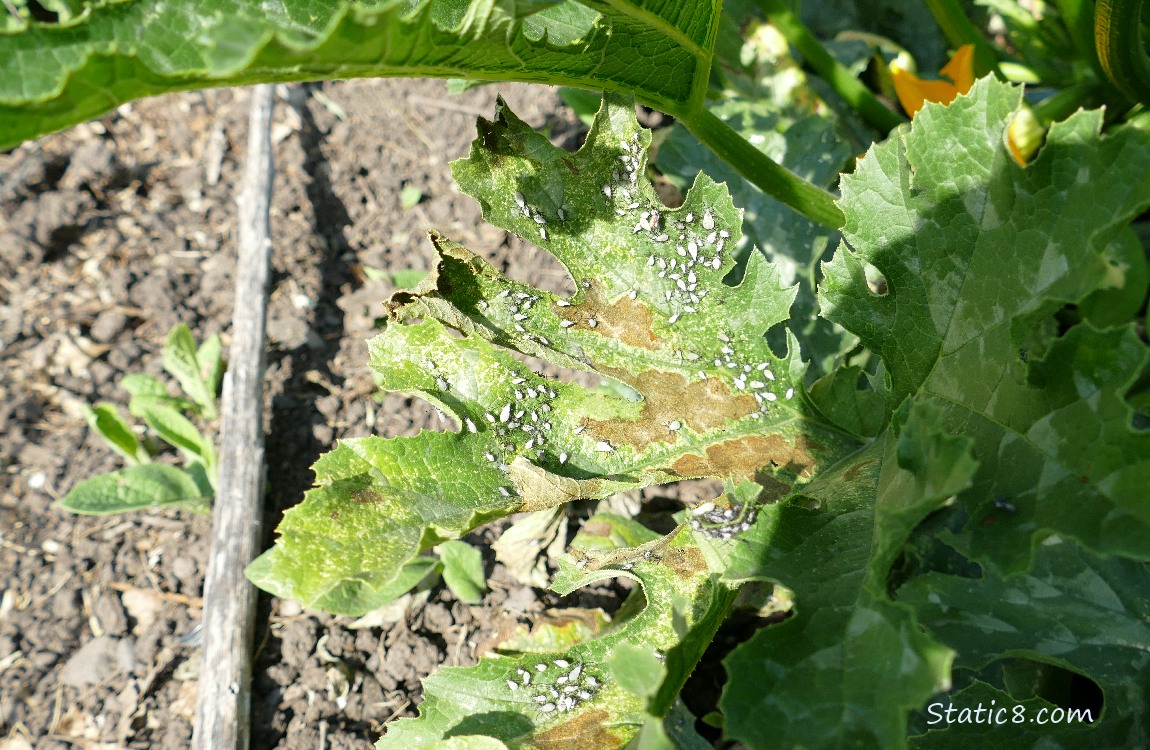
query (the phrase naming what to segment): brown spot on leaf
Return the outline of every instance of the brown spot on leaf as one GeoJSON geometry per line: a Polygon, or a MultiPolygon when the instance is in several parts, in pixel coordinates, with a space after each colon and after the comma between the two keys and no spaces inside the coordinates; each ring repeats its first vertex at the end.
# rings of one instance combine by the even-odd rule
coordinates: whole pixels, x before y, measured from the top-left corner
{"type": "Polygon", "coordinates": [[[849,468],[844,475],[844,479],[849,482],[857,480],[859,476],[865,468],[874,463],[875,459],[868,459],[849,468]]]}
{"type": "Polygon", "coordinates": [[[351,491],[351,497],[355,503],[362,505],[379,503],[383,501],[383,497],[376,491],[369,487],[360,487],[351,491]]]}
{"type": "Polygon", "coordinates": [[[610,305],[599,294],[598,286],[593,283],[587,291],[583,302],[579,305],[553,308],[557,315],[574,323],[576,328],[590,330],[633,347],[655,350],[659,348],[659,342],[653,330],[653,318],[650,308],[643,302],[631,299],[625,295],[610,305]]]}
{"type": "Polygon", "coordinates": [[[699,433],[724,427],[728,421],[738,420],[756,411],[758,406],[754,398],[746,394],[734,395],[722,381],[713,377],[706,380],[690,380],[682,374],[650,370],[633,377],[629,373],[611,368],[600,368],[601,371],[631,385],[644,397],[643,407],[638,419],[630,421],[615,420],[603,421],[587,419],[582,422],[596,439],[605,440],[616,446],[628,444],[641,451],[653,442],[671,442],[676,439],[675,433],[668,428],[671,423],[677,421],[699,433]]]}
{"type": "Polygon", "coordinates": [[[739,479],[749,479],[755,476],[758,470],[767,466],[783,468],[804,479],[812,476],[815,460],[810,451],[820,447],[803,436],[798,436],[794,445],[789,444],[781,435],[764,436],[746,436],[718,443],[707,448],[705,457],[695,454],[687,454],[676,461],[671,468],[677,474],[688,477],[709,476],[729,476],[739,479]]]}
{"type": "Polygon", "coordinates": [[[602,479],[577,480],[551,473],[542,468],[531,463],[522,457],[518,457],[510,466],[509,475],[523,501],[516,512],[526,512],[554,508],[578,499],[598,497],[601,492],[602,479]]]}
{"type": "Polygon", "coordinates": [[[685,580],[690,578],[707,569],[707,564],[702,552],[698,547],[683,547],[675,546],[665,550],[660,561],[673,571],[680,579],[685,580]]]}
{"type": "Polygon", "coordinates": [[[605,537],[609,537],[613,531],[613,526],[606,521],[590,520],[582,526],[580,533],[591,536],[605,537]]]}
{"type": "Polygon", "coordinates": [[[761,471],[756,474],[754,481],[763,488],[759,496],[758,500],[765,504],[773,504],[790,495],[792,488],[790,484],[779,481],[764,471],[761,471]]]}
{"type": "Polygon", "coordinates": [[[541,750],[609,750],[622,746],[625,738],[609,729],[607,725],[611,718],[609,712],[600,709],[581,714],[570,720],[557,725],[529,740],[530,745],[541,750]]]}

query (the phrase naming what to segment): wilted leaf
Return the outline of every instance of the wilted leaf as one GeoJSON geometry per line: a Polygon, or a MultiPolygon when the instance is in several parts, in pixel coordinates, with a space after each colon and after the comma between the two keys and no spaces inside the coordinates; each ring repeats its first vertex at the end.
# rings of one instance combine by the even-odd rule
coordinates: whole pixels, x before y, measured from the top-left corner
{"type": "MultiPolygon", "coordinates": [[[[578,154],[560,151],[500,106],[496,122],[483,122],[470,158],[453,167],[462,188],[478,197],[489,221],[538,240],[566,265],[580,289],[570,301],[513,281],[462,247],[433,233],[438,259],[432,274],[414,290],[398,292],[387,304],[393,322],[370,343],[372,363],[384,388],[423,396],[460,427],[458,433],[424,433],[414,438],[348,440],[316,466],[319,487],[285,517],[278,544],[250,570],[259,585],[311,605],[359,614],[376,600],[370,590],[385,584],[405,561],[430,546],[509,512],[548,509],[579,498],[601,498],[623,490],[690,477],[775,477],[778,485],[808,481],[820,463],[857,444],[854,439],[805,419],[800,382],[805,368],[795,348],[779,357],[767,346],[762,333],[785,317],[794,292],[781,288],[771,267],[756,254],[738,287],[723,284],[739,234],[739,216],[722,187],[701,176],[680,209],[668,210],[660,204],[643,170],[649,134],[638,127],[631,104],[610,100],[578,154]],[[622,385],[608,391],[591,390],[538,373],[500,347],[535,355],[560,366],[597,371],[622,385]]],[[[708,534],[735,536],[744,518],[710,526],[708,534]]]]}
{"type": "MultiPolygon", "coordinates": [[[[487,657],[474,667],[445,667],[424,680],[424,696],[419,718],[396,721],[376,746],[381,750],[420,748],[449,734],[485,735],[498,739],[511,747],[559,748],[563,747],[612,748],[625,746],[645,720],[648,699],[637,696],[612,677],[611,656],[627,643],[640,642],[663,655],[667,680],[657,680],[649,691],[666,711],[694,665],[695,653],[705,647],[733,598],[733,592],[711,576],[704,565],[671,567],[654,560],[639,560],[630,568],[581,569],[565,557],[556,590],[562,594],[609,576],[625,576],[639,583],[642,593],[630,609],[632,616],[601,637],[553,653],[487,657]]],[[[699,556],[688,535],[683,535],[668,543],[665,554],[673,560],[699,556]]],[[[587,522],[597,527],[628,523],[626,519],[595,516],[587,522]]],[[[577,536],[575,546],[588,546],[577,536]]]]}

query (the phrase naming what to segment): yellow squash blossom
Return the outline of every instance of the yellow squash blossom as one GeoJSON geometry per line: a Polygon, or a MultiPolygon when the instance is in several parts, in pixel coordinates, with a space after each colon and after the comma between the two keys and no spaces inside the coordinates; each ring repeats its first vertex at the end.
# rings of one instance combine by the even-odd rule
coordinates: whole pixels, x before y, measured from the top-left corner
{"type": "MultiPolygon", "coordinates": [[[[899,65],[897,60],[891,64],[890,70],[895,91],[902,107],[912,117],[928,101],[948,104],[960,94],[966,94],[973,85],[974,79],[973,65],[974,47],[968,44],[959,48],[940,72],[951,80],[923,80],[899,65]]],[[[1025,167],[1040,147],[1045,131],[1030,109],[1024,105],[1007,130],[1007,145],[1012,158],[1021,166],[1025,167]]]]}
{"type": "Polygon", "coordinates": [[[948,104],[959,94],[966,94],[974,83],[973,63],[974,53],[974,45],[967,44],[959,48],[940,72],[951,81],[921,79],[896,63],[891,64],[891,73],[894,87],[900,103],[908,115],[912,116],[928,101],[948,104]]]}

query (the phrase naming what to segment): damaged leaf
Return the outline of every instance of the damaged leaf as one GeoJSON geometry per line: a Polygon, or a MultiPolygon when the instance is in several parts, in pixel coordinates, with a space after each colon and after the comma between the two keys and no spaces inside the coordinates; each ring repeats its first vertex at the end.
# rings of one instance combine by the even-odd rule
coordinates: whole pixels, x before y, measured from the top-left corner
{"type": "MultiPolygon", "coordinates": [[[[575,155],[554,147],[499,104],[494,122],[482,121],[470,157],[452,166],[460,187],[480,200],[488,221],[536,241],[563,262],[577,287],[573,297],[559,296],[511,279],[465,248],[433,232],[430,238],[438,256],[430,273],[415,289],[399,291],[386,304],[391,322],[370,344],[371,362],[382,388],[424,397],[457,431],[394,439],[372,437],[345,442],[316,465],[318,488],[286,516],[276,545],[249,570],[259,585],[310,605],[356,615],[373,608],[400,566],[431,544],[459,536],[480,524],[511,512],[547,510],[569,502],[687,478],[714,477],[735,482],[755,478],[785,486],[810,481],[818,466],[857,444],[855,439],[807,418],[802,383],[805,367],[793,338],[786,353],[773,353],[763,334],[786,318],[795,292],[779,285],[776,271],[759,255],[754,255],[739,286],[725,284],[742,222],[724,187],[701,175],[679,209],[662,205],[644,171],[650,134],[637,125],[632,104],[608,96],[585,145],[575,155]],[[561,367],[599,373],[626,387],[595,391],[557,378],[546,368],[521,362],[513,350],[561,367]]],[[[707,529],[730,540],[743,519],[707,529]]]]}
{"type": "MultiPolygon", "coordinates": [[[[570,558],[560,559],[561,573],[553,588],[561,595],[606,577],[627,576],[639,585],[611,629],[597,637],[555,651],[483,658],[476,666],[444,668],[424,680],[424,698],[418,718],[397,721],[376,745],[379,750],[421,748],[444,737],[462,734],[482,734],[517,748],[617,748],[625,746],[642,728],[650,704],[664,715],[693,667],[695,655],[711,638],[735,594],[701,567],[689,576],[680,576],[654,558],[592,571],[570,558]],[[646,650],[641,660],[619,660],[631,643],[643,643],[646,650]]],[[[597,548],[602,553],[624,551],[618,545],[638,536],[649,542],[658,537],[628,519],[611,516],[593,516],[586,524],[593,532],[577,535],[572,546],[597,548]]],[[[690,535],[682,534],[667,543],[666,551],[694,548],[690,535]]]]}

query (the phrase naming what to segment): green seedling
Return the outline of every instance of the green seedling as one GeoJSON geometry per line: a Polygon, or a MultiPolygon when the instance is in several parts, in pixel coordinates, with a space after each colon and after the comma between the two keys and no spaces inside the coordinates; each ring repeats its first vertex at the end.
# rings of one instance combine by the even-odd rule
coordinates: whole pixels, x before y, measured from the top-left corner
{"type": "Polygon", "coordinates": [[[400,199],[401,207],[405,210],[409,210],[417,205],[422,201],[424,196],[423,192],[420,188],[413,185],[408,185],[403,188],[401,192],[400,199]]]}
{"type": "Polygon", "coordinates": [[[171,396],[159,378],[142,374],[130,374],[121,381],[121,386],[130,394],[129,413],[143,422],[147,436],[143,440],[112,403],[102,403],[85,411],[89,427],[129,463],[126,468],[81,482],[60,500],[61,507],[76,513],[103,515],[172,505],[206,512],[215,493],[217,459],[214,444],[193,423],[192,418],[211,420],[217,416],[216,401],[224,369],[219,337],[214,334],[197,347],[188,326],[180,324],[171,331],[162,352],[164,368],[180,385],[183,396],[171,396]],[[158,447],[153,437],[178,450],[183,459],[182,468],[152,461],[158,447]]]}

